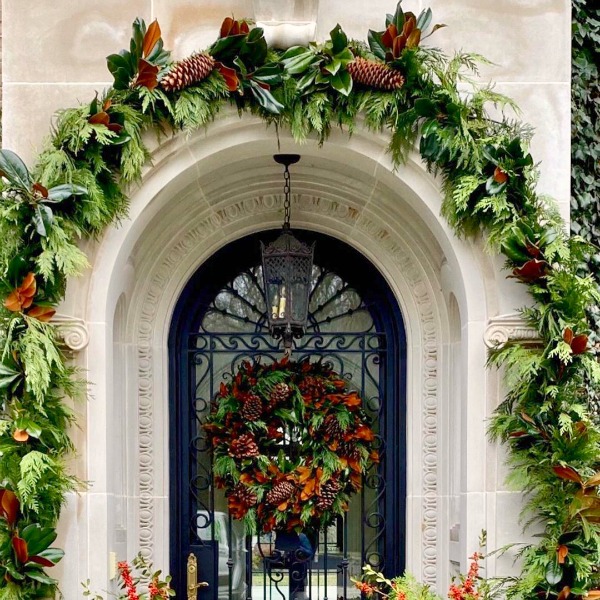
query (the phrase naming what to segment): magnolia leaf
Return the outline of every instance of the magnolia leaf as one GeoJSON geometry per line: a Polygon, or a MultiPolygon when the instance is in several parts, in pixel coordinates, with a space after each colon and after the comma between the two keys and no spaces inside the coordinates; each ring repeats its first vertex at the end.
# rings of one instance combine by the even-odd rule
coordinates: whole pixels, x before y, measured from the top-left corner
{"type": "Polygon", "coordinates": [[[586,352],[588,343],[588,336],[585,334],[579,334],[573,338],[570,344],[573,354],[576,355],[586,352]]]}
{"type": "Polygon", "coordinates": [[[297,75],[303,73],[311,66],[319,61],[319,59],[315,54],[310,51],[306,51],[302,53],[281,61],[283,62],[285,71],[291,75],[297,75]]]}
{"type": "Polygon", "coordinates": [[[142,58],[148,58],[150,54],[161,37],[161,30],[157,20],[155,19],[150,25],[144,36],[142,48],[142,58]]]}
{"type": "Polygon", "coordinates": [[[282,73],[281,68],[277,65],[266,65],[254,71],[252,75],[252,79],[256,80],[256,81],[270,85],[275,85],[282,82],[282,73]]]}
{"type": "Polygon", "coordinates": [[[578,483],[582,483],[582,479],[580,475],[572,468],[567,466],[567,467],[556,465],[552,467],[555,474],[562,479],[578,483]]]}
{"type": "Polygon", "coordinates": [[[12,544],[17,560],[21,563],[26,563],[28,558],[28,551],[27,542],[22,538],[15,534],[12,538],[12,544]]]}
{"type": "Polygon", "coordinates": [[[438,112],[438,107],[433,101],[428,98],[420,98],[414,101],[414,109],[417,115],[421,117],[433,117],[437,116],[438,112]]]}
{"type": "Polygon", "coordinates": [[[432,18],[432,11],[430,7],[420,13],[416,23],[417,28],[421,30],[421,31],[425,31],[429,26],[431,22],[432,18]]]}
{"type": "Polygon", "coordinates": [[[263,88],[257,82],[250,80],[250,89],[253,95],[262,108],[273,114],[280,114],[284,107],[282,104],[275,99],[269,90],[263,88]]]}
{"type": "Polygon", "coordinates": [[[70,197],[83,195],[87,194],[87,189],[79,185],[67,184],[63,184],[53,187],[48,190],[48,197],[44,202],[58,203],[70,197]]]}
{"type": "Polygon", "coordinates": [[[332,87],[345,96],[349,95],[351,91],[353,86],[353,82],[351,77],[348,71],[344,70],[339,72],[330,79],[330,83],[332,87]]]}
{"type": "Polygon", "coordinates": [[[10,150],[2,149],[0,152],[0,174],[6,178],[12,184],[24,191],[30,192],[33,182],[31,176],[25,164],[19,156],[10,150]]]}
{"type": "Polygon", "coordinates": [[[346,35],[339,24],[338,24],[331,30],[330,34],[332,43],[332,52],[334,56],[338,54],[348,47],[348,40],[346,35]]]}
{"type": "Polygon", "coordinates": [[[373,30],[369,30],[368,35],[368,43],[371,50],[376,57],[384,61],[386,57],[386,48],[382,41],[382,34],[373,30]]]}
{"type": "Polygon", "coordinates": [[[219,72],[224,79],[229,91],[232,92],[236,91],[239,87],[239,80],[236,69],[230,68],[219,62],[216,63],[216,67],[219,72]]]}
{"type": "Polygon", "coordinates": [[[122,54],[112,54],[107,57],[107,66],[114,78],[114,82],[113,87],[117,90],[124,90],[128,89],[131,79],[133,78],[134,72],[131,67],[130,61],[122,54]]]}
{"type": "Polygon", "coordinates": [[[405,16],[403,11],[401,5],[402,0],[399,0],[394,14],[391,21],[396,27],[398,31],[402,30],[405,20],[405,16]]]}
{"type": "Polygon", "coordinates": [[[57,583],[57,581],[46,574],[38,568],[34,569],[30,568],[25,570],[25,575],[29,578],[44,584],[53,585],[57,583]]]}
{"type": "Polygon", "coordinates": [[[55,529],[50,527],[42,527],[38,524],[30,524],[21,531],[21,536],[27,543],[28,551],[30,555],[37,555],[48,548],[55,540],[57,536],[57,533],[55,529]]]}
{"type": "Polygon", "coordinates": [[[324,69],[328,72],[333,75],[336,75],[340,69],[342,65],[342,64],[341,60],[334,58],[329,64],[325,65],[324,69]]]}
{"type": "Polygon", "coordinates": [[[48,548],[38,553],[38,556],[45,558],[50,561],[54,564],[58,563],[64,556],[64,551],[59,548],[48,548]]]}
{"type": "Polygon", "coordinates": [[[568,547],[566,545],[562,544],[557,549],[557,559],[559,564],[564,564],[565,562],[566,556],[568,555],[569,551],[568,547]]]}
{"type": "Polygon", "coordinates": [[[53,222],[53,213],[50,207],[45,204],[40,203],[35,206],[32,217],[32,221],[39,235],[43,237],[47,236],[53,222]]]}
{"type": "Polygon", "coordinates": [[[144,59],[140,59],[139,64],[139,71],[135,83],[135,87],[146,87],[151,91],[155,89],[158,84],[158,77],[159,67],[151,64],[144,59]]]}
{"type": "Polygon", "coordinates": [[[551,585],[555,585],[559,583],[563,576],[563,572],[559,565],[553,561],[552,561],[547,564],[545,573],[545,577],[547,582],[551,585]]]}

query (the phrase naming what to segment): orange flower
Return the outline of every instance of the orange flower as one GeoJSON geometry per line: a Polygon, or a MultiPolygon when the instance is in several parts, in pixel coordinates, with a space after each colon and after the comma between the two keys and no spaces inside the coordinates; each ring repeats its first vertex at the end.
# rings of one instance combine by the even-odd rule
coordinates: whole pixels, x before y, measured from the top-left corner
{"type": "Polygon", "coordinates": [[[13,290],[5,300],[4,305],[7,309],[13,312],[20,312],[28,308],[32,305],[34,297],[36,293],[36,284],[35,275],[30,271],[23,280],[20,286],[13,290]]]}

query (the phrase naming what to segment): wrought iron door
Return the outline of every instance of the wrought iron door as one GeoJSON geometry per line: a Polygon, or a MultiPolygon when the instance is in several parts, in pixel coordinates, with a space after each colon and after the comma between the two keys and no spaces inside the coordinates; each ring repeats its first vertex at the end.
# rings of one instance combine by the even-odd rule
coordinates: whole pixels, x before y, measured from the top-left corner
{"type": "MultiPolygon", "coordinates": [[[[196,593],[203,600],[286,600],[307,598],[336,600],[361,596],[349,580],[359,576],[364,563],[397,574],[404,566],[404,406],[401,380],[403,359],[401,327],[398,314],[381,314],[392,296],[381,295],[383,280],[370,264],[342,243],[320,236],[316,247],[322,252],[335,247],[337,256],[353,258],[349,271],[361,286],[331,270],[331,260],[315,258],[307,333],[294,347],[293,358],[327,361],[360,392],[376,431],[381,457],[380,465],[373,465],[364,479],[363,491],[355,496],[346,515],[310,539],[285,540],[281,535],[245,535],[240,524],[229,517],[225,495],[214,487],[210,452],[202,426],[221,381],[231,377],[242,360],[269,362],[282,357],[282,348],[268,333],[261,269],[252,251],[258,245],[254,238],[237,243],[249,265],[240,269],[239,253],[222,253],[205,266],[190,285],[189,297],[180,302],[172,330],[171,393],[171,567],[178,596],[187,598],[188,557],[197,558],[198,578],[210,584],[196,593]],[[370,267],[368,279],[360,271],[370,267]]],[[[192,589],[188,597],[197,597],[192,589]]]]}

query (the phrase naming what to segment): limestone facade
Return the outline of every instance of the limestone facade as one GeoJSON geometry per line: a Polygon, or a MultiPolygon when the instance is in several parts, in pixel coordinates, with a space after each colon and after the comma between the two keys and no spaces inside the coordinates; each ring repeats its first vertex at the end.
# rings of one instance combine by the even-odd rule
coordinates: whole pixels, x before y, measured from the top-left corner
{"type": "MultiPolygon", "coordinates": [[[[293,220],[298,227],[326,233],[349,243],[371,260],[389,282],[403,313],[408,339],[407,461],[408,479],[406,555],[408,570],[444,590],[452,573],[466,565],[466,557],[476,549],[479,532],[486,528],[491,549],[522,538],[518,522],[519,494],[505,489],[502,450],[486,441],[485,422],[502,396],[497,374],[485,370],[486,348],[510,335],[530,337],[513,313],[527,301],[520,286],[501,272],[501,261],[485,255],[481,241],[458,241],[440,217],[440,183],[413,154],[406,165],[395,171],[386,152],[387,137],[359,128],[352,138],[338,131],[321,148],[313,140],[298,149],[285,131],[277,134],[247,114],[241,120],[234,110],[222,112],[207,131],[157,140],[148,138],[153,154],[140,185],[131,190],[130,218],[107,231],[99,241],[83,243],[93,266],[81,279],[72,282],[61,310],[60,329],[75,362],[86,368],[91,385],[88,404],[76,406],[80,426],[72,432],[78,449],[72,468],[91,487],[70,498],[61,521],[60,542],[68,554],[58,569],[65,598],[79,598],[81,581],[91,578],[98,589],[110,587],[111,557],[126,558],[141,549],[161,567],[168,566],[169,515],[167,338],[174,304],[192,273],[220,247],[249,233],[279,226],[282,214],[281,173],[269,157],[278,151],[299,151],[304,157],[294,172],[293,220]]],[[[30,162],[42,145],[55,109],[88,101],[111,82],[103,57],[127,45],[134,17],[159,20],[167,46],[179,58],[212,42],[224,15],[253,15],[250,1],[133,0],[127,3],[58,0],[37,3],[34,13],[17,0],[3,1],[3,146],[15,150],[30,162]]],[[[535,160],[542,160],[541,189],[554,195],[567,217],[569,200],[570,3],[560,0],[462,0],[455,2],[405,0],[406,11],[432,6],[435,21],[449,25],[429,40],[450,52],[463,49],[482,53],[495,63],[480,73],[520,103],[524,119],[538,128],[533,147],[535,160]]],[[[383,15],[394,10],[394,2],[321,2],[316,35],[322,39],[338,20],[350,36],[365,38],[368,28],[380,28],[383,15]]],[[[490,559],[487,573],[499,572],[509,565],[490,559]]]]}

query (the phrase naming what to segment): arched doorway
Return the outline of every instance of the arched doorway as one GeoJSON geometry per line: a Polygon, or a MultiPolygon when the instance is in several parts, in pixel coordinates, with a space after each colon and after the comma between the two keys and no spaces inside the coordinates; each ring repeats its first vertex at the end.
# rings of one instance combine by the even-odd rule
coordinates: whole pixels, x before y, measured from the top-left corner
{"type": "MultiPolygon", "coordinates": [[[[197,595],[201,598],[289,598],[287,572],[271,564],[256,550],[261,543],[272,541],[243,535],[239,526],[228,517],[225,497],[213,486],[211,461],[201,424],[219,384],[243,359],[268,361],[281,356],[281,347],[268,333],[260,264],[259,241],[272,239],[278,232],[261,232],[233,242],[212,256],[190,279],[178,301],[172,321],[169,340],[170,372],[170,557],[175,590],[184,597],[186,590],[186,565],[190,552],[197,556],[201,580],[209,581],[210,587],[197,595]]],[[[366,476],[363,492],[353,500],[347,516],[320,533],[316,553],[308,566],[306,595],[314,598],[351,597],[359,594],[351,588],[350,577],[357,576],[365,562],[392,574],[404,569],[406,480],[405,437],[406,348],[404,328],[398,305],[383,277],[366,258],[342,241],[321,234],[294,231],[299,237],[316,242],[308,333],[295,344],[294,358],[330,361],[334,369],[349,377],[365,399],[381,440],[382,463],[366,476]]]]}

